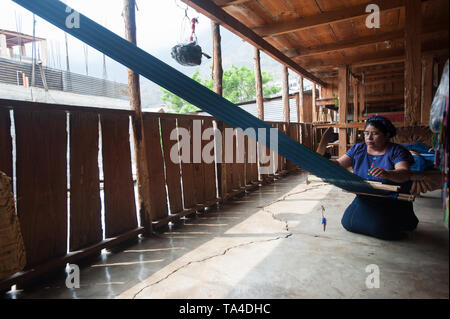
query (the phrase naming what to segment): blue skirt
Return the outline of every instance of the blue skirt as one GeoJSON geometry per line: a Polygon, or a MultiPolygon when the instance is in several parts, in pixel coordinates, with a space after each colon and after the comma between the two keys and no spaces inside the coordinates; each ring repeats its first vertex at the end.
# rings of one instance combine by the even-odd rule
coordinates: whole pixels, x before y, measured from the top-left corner
{"type": "Polygon", "coordinates": [[[341,221],[344,228],[348,231],[387,240],[392,240],[404,238],[404,231],[413,231],[417,226],[418,220],[413,210],[413,203],[409,202],[392,199],[387,199],[369,196],[357,195],[353,202],[349,205],[345,211],[341,221]]]}

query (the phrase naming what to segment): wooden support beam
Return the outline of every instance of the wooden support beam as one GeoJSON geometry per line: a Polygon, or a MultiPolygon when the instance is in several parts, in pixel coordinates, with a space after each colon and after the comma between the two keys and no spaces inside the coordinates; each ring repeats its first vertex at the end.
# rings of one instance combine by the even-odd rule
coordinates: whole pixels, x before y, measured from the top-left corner
{"type": "Polygon", "coordinates": [[[290,117],[289,96],[289,86],[288,73],[288,69],[286,66],[282,66],[282,91],[283,111],[283,121],[287,123],[291,122],[290,121],[290,117]]]}
{"type": "Polygon", "coordinates": [[[371,1],[354,6],[321,13],[317,15],[304,17],[256,27],[255,26],[252,30],[262,37],[272,36],[309,29],[314,27],[351,20],[356,18],[363,17],[368,15],[365,10],[368,4],[374,4],[378,5],[381,11],[388,11],[397,9],[404,6],[405,2],[404,0],[377,0],[375,1],[371,1]]]}
{"type": "Polygon", "coordinates": [[[332,43],[324,44],[303,49],[299,48],[294,48],[283,51],[289,58],[295,58],[315,55],[353,48],[370,45],[390,40],[395,40],[400,39],[404,37],[404,32],[402,29],[401,31],[397,31],[378,34],[368,36],[360,38],[355,38],[343,41],[332,43]]]}
{"type": "MultiPolygon", "coordinates": [[[[128,68],[128,88],[131,108],[136,112],[133,118],[134,146],[137,170],[138,201],[141,224],[144,228],[144,235],[149,237],[152,233],[152,221],[150,211],[150,195],[148,161],[147,156],[142,112],[141,105],[139,75],[128,68]]],[[[124,7],[123,14],[125,25],[125,39],[136,45],[136,28],[135,9],[136,5],[135,0],[123,0],[124,7]]]]}
{"type": "Polygon", "coordinates": [[[432,55],[422,56],[422,66],[421,97],[421,124],[427,126],[429,125],[430,111],[433,97],[432,93],[433,87],[432,89],[433,73],[433,64],[434,60],[432,55]]]}
{"type": "Polygon", "coordinates": [[[404,66],[402,62],[401,64],[397,64],[391,67],[384,67],[375,69],[360,67],[352,67],[352,73],[363,76],[362,75],[363,72],[366,80],[368,77],[375,76],[384,75],[392,73],[402,73],[403,75],[404,70],[404,66]]]}
{"type": "Polygon", "coordinates": [[[331,67],[336,67],[339,65],[351,65],[354,67],[358,67],[374,65],[386,64],[399,62],[403,62],[405,58],[403,49],[396,49],[392,50],[387,50],[380,52],[369,54],[353,56],[349,56],[338,59],[322,60],[315,62],[307,63],[310,70],[322,69],[324,68],[328,69],[331,67]]]}
{"type": "MultiPolygon", "coordinates": [[[[290,48],[283,51],[284,54],[290,58],[297,58],[316,55],[364,46],[372,45],[386,41],[391,41],[405,38],[404,37],[405,33],[404,29],[388,32],[378,33],[363,37],[349,39],[332,43],[320,44],[320,45],[304,48],[305,47],[290,48]]],[[[449,33],[447,25],[439,24],[431,24],[423,27],[420,37],[421,40],[427,39],[429,36],[436,35],[444,36],[449,33]]]]}
{"type": "MultiPolygon", "coordinates": [[[[403,94],[395,93],[393,94],[369,95],[365,97],[365,101],[369,103],[379,102],[390,101],[401,101],[404,99],[404,95],[403,94]]],[[[348,96],[349,101],[351,99],[355,100],[354,99],[354,94],[348,96]]],[[[353,103],[355,102],[350,102],[353,103]]]]}
{"type": "Polygon", "coordinates": [[[211,21],[211,28],[213,40],[213,68],[212,72],[213,84],[213,88],[214,92],[220,95],[223,93],[222,88],[222,80],[223,76],[221,44],[220,25],[213,21],[211,21]]]}
{"type": "Polygon", "coordinates": [[[366,97],[366,93],[365,84],[364,84],[361,83],[360,87],[359,85],[359,101],[360,105],[359,110],[359,121],[361,121],[363,116],[363,113],[365,109],[366,97]]]}
{"type": "Polygon", "coordinates": [[[316,86],[313,82],[312,89],[312,109],[311,107],[312,113],[312,120],[313,122],[317,122],[318,120],[318,115],[316,101],[316,86]]]}
{"type": "MultiPolygon", "coordinates": [[[[221,44],[220,25],[215,22],[211,20],[211,28],[213,40],[213,68],[212,72],[213,76],[213,89],[216,94],[223,96],[223,86],[222,88],[223,74],[221,44]]],[[[217,167],[218,185],[219,198],[225,199],[227,195],[227,166],[224,160],[224,156],[225,145],[223,140],[222,143],[222,156],[221,163],[218,163],[217,167]]],[[[224,126],[223,122],[217,121],[217,129],[224,133],[224,126]]]]}
{"type": "Polygon", "coordinates": [[[258,48],[254,46],[254,66],[255,78],[256,96],[257,114],[259,119],[264,121],[264,105],[263,100],[262,79],[261,71],[260,56],[260,52],[258,48]]]}
{"type": "MultiPolygon", "coordinates": [[[[358,122],[359,118],[358,117],[359,113],[358,96],[358,91],[359,81],[355,78],[353,76],[352,80],[353,84],[353,122],[358,122]]],[[[357,129],[355,128],[353,129],[352,130],[352,137],[351,144],[355,144],[356,143],[357,133],[357,129]]]]}
{"type": "MultiPolygon", "coordinates": [[[[348,79],[349,69],[347,65],[343,66],[339,66],[338,71],[339,85],[338,89],[339,101],[339,124],[346,124],[348,97],[348,79]]],[[[347,152],[347,128],[339,128],[339,158],[347,152]]]]}
{"type": "Polygon", "coordinates": [[[214,0],[214,3],[219,6],[221,7],[225,7],[234,5],[243,4],[251,1],[253,0],[214,0]]]}
{"type": "Polygon", "coordinates": [[[404,72],[405,80],[405,125],[412,126],[418,125],[421,119],[420,108],[421,104],[420,100],[421,90],[421,71],[422,67],[421,62],[421,41],[417,41],[417,35],[421,33],[421,20],[422,16],[421,11],[421,0],[408,0],[405,4],[405,74],[404,72]]]}
{"type": "Polygon", "coordinates": [[[401,83],[405,82],[404,81],[404,76],[403,74],[398,76],[393,77],[385,78],[374,80],[369,80],[365,81],[365,83],[367,86],[371,85],[386,84],[394,82],[401,83]]]}
{"type": "Polygon", "coordinates": [[[300,75],[302,75],[309,80],[322,86],[326,87],[328,85],[323,81],[307,71],[297,63],[287,57],[276,48],[266,41],[253,31],[235,18],[230,15],[210,0],[181,0],[185,3],[204,15],[220,24],[241,38],[265,52],[270,56],[300,75]]]}
{"type": "Polygon", "coordinates": [[[298,121],[299,123],[303,123],[304,121],[304,92],[303,87],[304,83],[303,78],[301,75],[298,80],[298,85],[299,89],[298,100],[297,108],[298,116],[298,121]]]}
{"type": "MultiPolygon", "coordinates": [[[[405,49],[395,49],[393,50],[387,50],[378,53],[354,56],[346,57],[340,59],[324,60],[317,62],[308,63],[309,70],[313,72],[325,69],[335,68],[339,65],[349,64],[353,67],[365,67],[379,65],[384,65],[394,63],[401,63],[406,60],[405,49]]],[[[422,47],[422,55],[443,55],[448,54],[448,41],[447,44],[442,43],[443,48],[427,50],[427,48],[422,47]]],[[[302,64],[302,61],[298,62],[302,64]]]]}

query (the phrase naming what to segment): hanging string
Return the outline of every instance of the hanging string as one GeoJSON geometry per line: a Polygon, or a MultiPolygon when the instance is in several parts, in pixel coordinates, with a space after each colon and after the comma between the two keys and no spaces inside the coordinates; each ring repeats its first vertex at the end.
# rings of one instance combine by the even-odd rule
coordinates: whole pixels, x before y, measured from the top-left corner
{"type": "Polygon", "coordinates": [[[197,37],[195,33],[195,26],[198,22],[198,19],[196,18],[192,18],[191,21],[191,26],[192,32],[190,38],[189,38],[191,42],[194,41],[194,37],[195,38],[195,42],[197,42],[197,37]]]}

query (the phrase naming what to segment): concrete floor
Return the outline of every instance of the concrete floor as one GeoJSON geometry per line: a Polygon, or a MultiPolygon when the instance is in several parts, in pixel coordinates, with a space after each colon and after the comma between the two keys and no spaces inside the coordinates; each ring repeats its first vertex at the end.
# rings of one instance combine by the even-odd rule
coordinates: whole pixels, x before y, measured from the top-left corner
{"type": "Polygon", "coordinates": [[[355,196],[328,184],[316,180],[307,185],[305,181],[306,173],[297,172],[227,204],[183,221],[181,225],[174,226],[171,230],[150,239],[141,239],[136,243],[124,247],[122,252],[108,252],[93,260],[91,264],[81,266],[80,288],[66,289],[64,276],[60,276],[47,283],[30,290],[7,293],[6,298],[171,298],[179,299],[216,298],[275,298],[388,298],[449,298],[449,232],[442,222],[440,191],[434,192],[425,197],[417,198],[414,204],[415,211],[420,221],[417,229],[402,241],[385,241],[348,232],[340,224],[342,213],[355,196]],[[365,268],[369,265],[377,265],[379,272],[379,288],[367,288],[366,279],[375,274],[365,268]],[[321,224],[321,204],[325,209],[327,225],[325,232],[321,224]]]}

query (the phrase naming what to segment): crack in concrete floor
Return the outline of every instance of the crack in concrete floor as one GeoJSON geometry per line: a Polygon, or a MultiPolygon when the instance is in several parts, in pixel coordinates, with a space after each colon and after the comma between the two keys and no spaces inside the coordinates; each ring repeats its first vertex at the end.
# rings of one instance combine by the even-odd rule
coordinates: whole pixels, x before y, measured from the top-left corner
{"type": "MultiPolygon", "coordinates": [[[[213,258],[226,255],[230,250],[245,246],[252,244],[273,241],[281,239],[285,239],[293,235],[289,233],[284,236],[279,236],[275,238],[265,239],[267,240],[253,241],[233,246],[226,249],[221,253],[215,255],[209,256],[200,260],[191,261],[179,267],[171,272],[163,278],[142,288],[138,292],[133,295],[132,299],[134,299],[145,290],[152,286],[156,285],[165,280],[180,270],[187,267],[192,264],[196,263],[200,263],[213,258]]],[[[256,208],[262,208],[262,211],[270,213],[272,218],[276,220],[285,224],[286,231],[289,231],[288,221],[277,218],[274,213],[266,208],[276,203],[282,201],[291,196],[302,193],[319,188],[321,186],[326,185],[326,183],[322,183],[297,192],[291,193],[286,194],[281,198],[274,201],[264,206],[256,208]]]]}
{"type": "Polygon", "coordinates": [[[145,290],[151,287],[152,286],[156,285],[165,280],[180,270],[185,268],[192,264],[196,263],[200,263],[216,257],[218,257],[226,255],[230,250],[238,248],[252,244],[254,244],[272,241],[283,239],[287,238],[293,234],[290,233],[285,236],[279,236],[275,238],[266,239],[266,240],[253,241],[241,244],[226,248],[223,252],[215,255],[209,256],[200,260],[191,261],[179,267],[168,274],[163,278],[160,279],[155,282],[145,286],[136,293],[133,295],[132,299],[134,299],[145,290]]]}
{"type": "MultiPolygon", "coordinates": [[[[276,200],[269,203],[263,206],[257,206],[257,208],[261,208],[265,212],[270,214],[273,219],[285,224],[284,225],[285,230],[290,232],[283,236],[279,236],[275,238],[265,239],[266,240],[253,241],[245,243],[226,248],[222,253],[217,254],[198,260],[191,261],[177,268],[162,278],[150,284],[146,285],[133,295],[132,299],[134,299],[145,290],[160,283],[168,278],[177,272],[195,263],[200,263],[209,260],[213,258],[222,256],[226,255],[229,251],[234,249],[249,245],[254,244],[284,239],[288,238],[294,234],[316,237],[316,238],[333,239],[347,241],[345,240],[322,235],[303,233],[305,232],[297,232],[293,233],[289,231],[289,224],[287,220],[284,220],[277,217],[275,212],[271,211],[268,207],[276,203],[281,202],[292,196],[307,192],[313,190],[315,190],[323,186],[328,185],[327,183],[320,183],[306,188],[300,191],[289,193],[276,200]]],[[[360,244],[368,245],[364,243],[360,244]]],[[[367,246],[373,246],[372,244],[367,246]]]]}
{"type": "Polygon", "coordinates": [[[272,218],[281,222],[284,222],[286,231],[289,231],[289,228],[288,221],[276,217],[274,212],[270,211],[268,207],[276,203],[284,201],[289,197],[291,196],[300,194],[312,190],[319,188],[321,186],[328,185],[325,183],[321,183],[302,190],[297,192],[289,193],[265,206],[259,207],[257,208],[262,208],[262,210],[270,214],[271,214],[272,218]]]}

